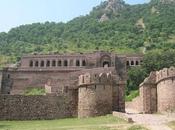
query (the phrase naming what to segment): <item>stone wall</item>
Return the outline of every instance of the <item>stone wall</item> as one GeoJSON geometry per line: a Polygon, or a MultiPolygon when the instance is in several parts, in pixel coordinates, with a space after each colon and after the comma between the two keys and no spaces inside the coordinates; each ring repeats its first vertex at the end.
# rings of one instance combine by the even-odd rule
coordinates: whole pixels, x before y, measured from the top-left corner
{"type": "Polygon", "coordinates": [[[139,91],[139,97],[138,97],[132,101],[132,102],[128,104],[128,107],[132,107],[130,108],[135,109],[139,112],[142,113],[152,113],[157,112],[157,96],[156,79],[156,72],[151,72],[153,73],[150,73],[149,77],[146,78],[142,84],[140,84],[139,91]]]}
{"type": "Polygon", "coordinates": [[[110,114],[112,111],[112,77],[110,71],[107,73],[94,73],[96,74],[88,73],[83,74],[85,75],[80,75],[79,78],[79,92],[78,109],[78,117],[82,118],[83,117],[102,116],[100,115],[110,114]]]}
{"type": "Polygon", "coordinates": [[[171,111],[175,111],[175,68],[173,67],[172,67],[168,69],[166,68],[164,68],[164,69],[157,72],[158,77],[157,78],[157,92],[158,98],[157,96],[158,104],[158,111],[160,112],[171,111]]]}
{"type": "Polygon", "coordinates": [[[54,119],[71,117],[74,116],[72,115],[77,116],[76,112],[77,112],[76,108],[77,104],[73,101],[74,99],[66,97],[67,96],[57,96],[53,95],[41,96],[29,96],[9,95],[0,95],[0,120],[22,120],[41,119],[54,119]]]}
{"type": "Polygon", "coordinates": [[[125,112],[125,90],[127,77],[126,66],[126,57],[124,56],[119,56],[121,57],[116,57],[115,60],[115,69],[116,69],[115,71],[117,76],[113,77],[113,85],[114,83],[113,90],[113,105],[114,103],[113,107],[115,111],[116,110],[120,112],[125,112]],[[117,105],[116,107],[116,103],[118,103],[117,105]]]}
{"type": "MultiPolygon", "coordinates": [[[[121,112],[125,112],[125,93],[126,81],[119,81],[117,85],[118,89],[118,95],[117,93],[118,97],[118,110],[117,111],[121,112]]],[[[116,100],[114,99],[113,99],[114,101],[116,100]]]]}
{"type": "Polygon", "coordinates": [[[140,100],[142,103],[142,112],[145,113],[152,113],[157,112],[157,94],[156,90],[157,92],[156,87],[156,72],[151,72],[153,73],[150,73],[149,77],[145,79],[143,83],[140,86],[140,100]]]}
{"type": "Polygon", "coordinates": [[[125,56],[127,57],[127,62],[126,62],[128,67],[131,66],[140,66],[142,63],[143,59],[143,55],[129,55],[125,56]]]}
{"type": "Polygon", "coordinates": [[[2,71],[0,69],[0,95],[2,92],[2,71]]]}
{"type": "Polygon", "coordinates": [[[1,89],[2,94],[10,94],[10,91],[12,87],[13,82],[11,78],[11,75],[9,73],[7,68],[3,69],[1,73],[2,73],[1,89]]]}
{"type": "MultiPolygon", "coordinates": [[[[70,86],[70,81],[69,76],[70,78],[70,72],[66,71],[38,71],[40,70],[34,71],[24,71],[20,70],[22,71],[8,71],[8,75],[10,76],[10,80],[12,81],[11,87],[10,94],[14,95],[17,94],[23,94],[26,89],[29,88],[45,88],[45,84],[46,85],[52,86],[52,89],[51,89],[53,93],[57,93],[61,92],[64,87],[66,86],[70,86]]],[[[9,83],[8,78],[6,78],[5,80],[4,78],[4,83],[9,83]]],[[[10,88],[5,86],[7,86],[8,85],[4,85],[4,88],[10,88]]],[[[4,76],[5,78],[5,75],[4,76]]]]}
{"type": "Polygon", "coordinates": [[[136,101],[135,99],[129,106],[135,108],[132,106],[136,105],[140,105],[138,106],[134,106],[137,108],[141,111],[139,112],[147,113],[151,113],[158,112],[162,113],[163,112],[168,112],[175,111],[175,72],[175,68],[173,67],[169,67],[171,68],[165,68],[159,71],[153,72],[151,73],[149,77],[144,80],[144,81],[140,86],[140,91],[139,89],[140,94],[139,98],[138,96],[136,101]]]}
{"type": "Polygon", "coordinates": [[[87,117],[99,116],[109,114],[113,113],[112,112],[112,86],[108,85],[92,85],[90,86],[79,88],[79,93],[78,110],[78,115],[80,118],[87,117]]]}

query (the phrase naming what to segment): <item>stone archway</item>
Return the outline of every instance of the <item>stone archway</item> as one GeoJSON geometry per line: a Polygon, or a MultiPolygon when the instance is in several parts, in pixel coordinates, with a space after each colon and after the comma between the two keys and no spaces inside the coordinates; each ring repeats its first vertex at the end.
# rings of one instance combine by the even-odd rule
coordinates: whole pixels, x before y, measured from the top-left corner
{"type": "Polygon", "coordinates": [[[101,57],[100,64],[101,67],[111,67],[111,57],[109,55],[105,55],[101,57]]]}

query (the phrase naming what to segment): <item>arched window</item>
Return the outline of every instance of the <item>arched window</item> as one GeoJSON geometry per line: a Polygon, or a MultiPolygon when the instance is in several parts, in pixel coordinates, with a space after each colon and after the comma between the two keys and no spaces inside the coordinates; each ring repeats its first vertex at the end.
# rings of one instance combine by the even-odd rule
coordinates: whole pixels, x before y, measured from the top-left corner
{"type": "Polygon", "coordinates": [[[56,65],[56,61],[54,59],[52,62],[52,66],[55,67],[56,65]]]}
{"type": "Polygon", "coordinates": [[[35,67],[38,67],[39,66],[39,62],[37,61],[35,61],[35,67]]]}
{"type": "Polygon", "coordinates": [[[30,61],[29,66],[32,67],[33,67],[33,61],[30,61]]]}
{"type": "Polygon", "coordinates": [[[127,66],[129,66],[130,65],[128,60],[127,62],[127,66]]]}
{"type": "Polygon", "coordinates": [[[58,60],[58,66],[62,66],[62,61],[60,60],[58,60]]]}
{"type": "Polygon", "coordinates": [[[7,75],[8,79],[10,79],[10,74],[7,75]]]}
{"type": "Polygon", "coordinates": [[[86,61],[84,59],[82,62],[82,66],[86,66],[86,61]]]}
{"type": "Polygon", "coordinates": [[[64,60],[64,66],[68,66],[68,61],[66,60],[64,60]]]}
{"type": "Polygon", "coordinates": [[[134,65],[134,61],[131,61],[131,65],[133,66],[134,65]]]}
{"type": "Polygon", "coordinates": [[[136,65],[139,65],[139,63],[140,62],[136,61],[136,65]]]}
{"type": "Polygon", "coordinates": [[[76,60],[76,66],[80,66],[80,61],[78,60],[76,60]]]}
{"type": "Polygon", "coordinates": [[[44,61],[41,61],[40,66],[43,67],[44,67],[44,61]]]}
{"type": "Polygon", "coordinates": [[[48,59],[47,62],[46,66],[49,67],[50,67],[50,61],[48,59]]]}

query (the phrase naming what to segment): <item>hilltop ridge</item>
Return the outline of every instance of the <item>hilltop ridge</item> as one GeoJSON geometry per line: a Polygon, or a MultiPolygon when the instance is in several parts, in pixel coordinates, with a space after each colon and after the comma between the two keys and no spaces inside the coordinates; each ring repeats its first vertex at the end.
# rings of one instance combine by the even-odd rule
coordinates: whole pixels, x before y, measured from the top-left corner
{"type": "Polygon", "coordinates": [[[123,53],[145,53],[151,50],[162,50],[175,49],[175,7],[174,0],[153,0],[150,2],[145,4],[131,5],[126,4],[123,0],[111,0],[103,2],[92,10],[88,15],[75,18],[70,21],[66,23],[44,22],[46,23],[35,23],[27,25],[23,25],[12,29],[7,33],[0,33],[0,55],[3,57],[13,57],[12,61],[17,59],[24,54],[34,53],[34,52],[47,54],[48,53],[82,52],[88,52],[96,50],[103,50],[112,52],[123,53]]]}

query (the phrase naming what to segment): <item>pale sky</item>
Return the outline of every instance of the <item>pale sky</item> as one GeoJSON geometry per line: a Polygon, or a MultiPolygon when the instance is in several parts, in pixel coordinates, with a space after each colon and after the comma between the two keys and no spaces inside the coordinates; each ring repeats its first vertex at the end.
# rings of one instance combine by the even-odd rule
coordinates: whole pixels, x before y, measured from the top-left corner
{"type": "MultiPolygon", "coordinates": [[[[72,19],[81,15],[85,15],[89,13],[92,9],[94,7],[100,4],[100,3],[105,0],[0,0],[0,32],[4,31],[8,31],[12,28],[21,25],[25,24],[29,24],[37,22],[43,22],[47,21],[52,22],[58,22],[63,21],[61,22],[66,22],[72,19]]],[[[149,2],[149,0],[125,0],[126,3],[133,4],[138,4],[145,3],[149,2]]]]}

